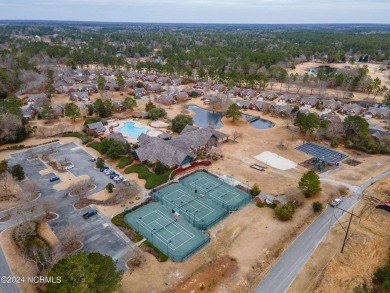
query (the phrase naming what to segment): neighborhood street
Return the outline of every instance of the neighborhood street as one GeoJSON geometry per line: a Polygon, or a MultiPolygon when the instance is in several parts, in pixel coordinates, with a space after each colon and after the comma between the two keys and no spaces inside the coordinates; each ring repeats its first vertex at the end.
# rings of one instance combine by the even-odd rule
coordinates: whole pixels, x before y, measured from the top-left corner
{"type": "MultiPolygon", "coordinates": [[[[310,257],[327,233],[329,228],[329,223],[334,224],[342,215],[342,211],[338,209],[327,208],[312,224],[301,233],[283,254],[268,274],[257,287],[255,290],[256,293],[266,293],[270,292],[275,293],[281,293],[286,292],[289,287],[295,279],[310,257]],[[332,217],[333,213],[335,217],[332,217]]],[[[382,179],[390,175],[390,170],[389,170],[369,180],[363,184],[353,193],[352,197],[344,199],[344,201],[339,207],[343,209],[348,210],[356,204],[360,198],[364,190],[377,181],[382,179]]]]}

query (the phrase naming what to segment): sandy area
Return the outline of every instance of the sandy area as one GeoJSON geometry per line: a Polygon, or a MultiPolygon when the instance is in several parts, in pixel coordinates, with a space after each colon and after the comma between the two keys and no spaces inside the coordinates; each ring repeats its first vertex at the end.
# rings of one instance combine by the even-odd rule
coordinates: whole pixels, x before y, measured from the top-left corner
{"type": "MultiPolygon", "coordinates": [[[[355,287],[365,284],[372,289],[372,276],[376,269],[386,263],[388,256],[388,245],[390,238],[390,230],[382,228],[390,226],[390,214],[386,211],[375,209],[371,196],[375,197],[383,201],[389,197],[382,194],[390,189],[390,176],[371,186],[365,191],[363,199],[354,207],[354,212],[362,217],[360,224],[357,219],[352,222],[350,231],[351,233],[342,255],[340,251],[345,234],[343,229],[339,225],[335,225],[329,233],[326,238],[319,246],[290,288],[288,292],[327,292],[331,293],[336,292],[352,292],[355,287]]],[[[345,227],[348,220],[347,215],[341,221],[345,227]]]]}

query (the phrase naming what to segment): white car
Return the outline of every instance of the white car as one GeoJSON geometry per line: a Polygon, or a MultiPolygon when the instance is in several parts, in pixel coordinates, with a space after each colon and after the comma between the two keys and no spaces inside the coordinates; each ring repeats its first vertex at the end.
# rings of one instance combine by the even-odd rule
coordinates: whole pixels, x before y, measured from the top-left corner
{"type": "Polygon", "coordinates": [[[330,206],[335,207],[336,207],[342,203],[342,199],[338,198],[334,199],[330,204],[330,206]]]}
{"type": "Polygon", "coordinates": [[[112,169],[108,169],[103,172],[107,175],[110,175],[112,171],[112,169]]]}
{"type": "Polygon", "coordinates": [[[68,170],[73,169],[75,167],[74,164],[71,164],[65,167],[67,168],[64,169],[68,170]]]}

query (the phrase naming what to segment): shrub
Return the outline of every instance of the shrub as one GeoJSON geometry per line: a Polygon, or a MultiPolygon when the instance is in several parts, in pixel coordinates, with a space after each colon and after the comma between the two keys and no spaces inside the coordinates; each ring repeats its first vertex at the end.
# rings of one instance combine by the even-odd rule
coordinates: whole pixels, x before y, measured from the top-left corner
{"type": "Polygon", "coordinates": [[[337,140],[336,139],[332,139],[330,143],[331,148],[335,148],[339,146],[339,144],[337,140]]]}
{"type": "MultiPolygon", "coordinates": [[[[151,172],[150,172],[148,168],[144,166],[139,164],[136,164],[129,167],[124,170],[125,174],[134,173],[132,172],[138,173],[138,178],[142,179],[146,179],[145,188],[147,189],[151,189],[156,187],[168,181],[170,176],[173,171],[167,171],[164,173],[160,175],[155,174],[151,172]]],[[[174,175],[173,173],[172,176],[174,175]]]]}
{"type": "Polygon", "coordinates": [[[143,245],[151,248],[156,251],[159,255],[158,260],[160,262],[164,262],[168,260],[168,256],[166,255],[151,243],[147,240],[143,242],[143,245]]]}
{"type": "Polygon", "coordinates": [[[161,108],[154,108],[152,109],[147,112],[148,118],[153,119],[151,120],[155,120],[161,117],[163,117],[167,114],[165,110],[161,108]]]}
{"type": "Polygon", "coordinates": [[[178,114],[172,121],[172,131],[180,133],[185,127],[187,125],[193,125],[193,120],[190,116],[181,114],[178,114]]]}
{"type": "Polygon", "coordinates": [[[312,207],[314,212],[321,212],[323,208],[323,204],[321,202],[317,201],[316,201],[312,203],[312,207]]]}
{"type": "Polygon", "coordinates": [[[97,158],[96,164],[96,168],[100,168],[104,167],[104,163],[105,163],[104,159],[99,157],[100,158],[97,158]]]}
{"type": "Polygon", "coordinates": [[[122,158],[120,162],[117,165],[118,168],[122,168],[126,166],[131,164],[133,161],[133,159],[129,157],[124,157],[126,158],[122,158]]]}
{"type": "Polygon", "coordinates": [[[108,183],[106,186],[106,190],[110,193],[114,192],[113,191],[114,185],[112,183],[108,183]]]}
{"type": "Polygon", "coordinates": [[[294,203],[290,202],[287,203],[274,209],[275,213],[275,214],[279,220],[284,221],[286,221],[291,220],[295,210],[295,206],[294,203]]]}
{"type": "Polygon", "coordinates": [[[155,167],[155,174],[157,175],[161,175],[165,172],[165,168],[163,163],[159,161],[158,161],[155,167]]]}
{"type": "Polygon", "coordinates": [[[255,197],[256,196],[259,194],[260,194],[261,191],[258,185],[257,184],[256,182],[251,189],[251,195],[255,197]]]}
{"type": "Polygon", "coordinates": [[[25,178],[25,174],[23,168],[20,164],[15,164],[17,165],[12,166],[11,171],[12,176],[18,180],[20,181],[24,179],[25,178]]]}

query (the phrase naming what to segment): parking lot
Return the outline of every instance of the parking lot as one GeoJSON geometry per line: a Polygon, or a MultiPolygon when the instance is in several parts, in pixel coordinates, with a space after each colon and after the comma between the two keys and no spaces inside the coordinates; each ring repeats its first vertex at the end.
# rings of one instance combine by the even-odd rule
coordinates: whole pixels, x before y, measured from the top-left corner
{"type": "MultiPolygon", "coordinates": [[[[93,207],[87,207],[80,210],[76,210],[73,205],[79,198],[68,196],[68,189],[58,190],[53,186],[62,182],[61,177],[67,173],[53,172],[42,174],[38,173],[48,168],[40,158],[31,158],[32,154],[40,154],[44,151],[52,151],[51,156],[58,162],[66,160],[74,163],[74,168],[67,171],[77,177],[86,175],[93,179],[96,187],[90,194],[101,191],[109,183],[115,183],[101,171],[95,168],[95,162],[90,162],[90,159],[94,157],[86,151],[83,147],[75,143],[63,144],[55,143],[27,151],[11,154],[10,165],[18,164],[22,165],[27,178],[38,182],[41,193],[41,197],[37,200],[37,213],[42,211],[39,203],[46,199],[52,198],[56,199],[56,206],[55,211],[60,217],[49,222],[54,232],[57,232],[67,225],[75,225],[81,227],[84,232],[83,250],[88,252],[99,251],[103,254],[112,256],[115,260],[119,260],[117,265],[121,269],[125,269],[125,262],[119,258],[123,255],[129,255],[132,245],[128,238],[115,226],[111,223],[109,219],[100,213],[87,219],[83,219],[82,215],[93,207]],[[55,176],[59,176],[61,179],[53,182],[48,181],[55,176]]],[[[22,190],[28,181],[25,181],[21,183],[22,190]]]]}

